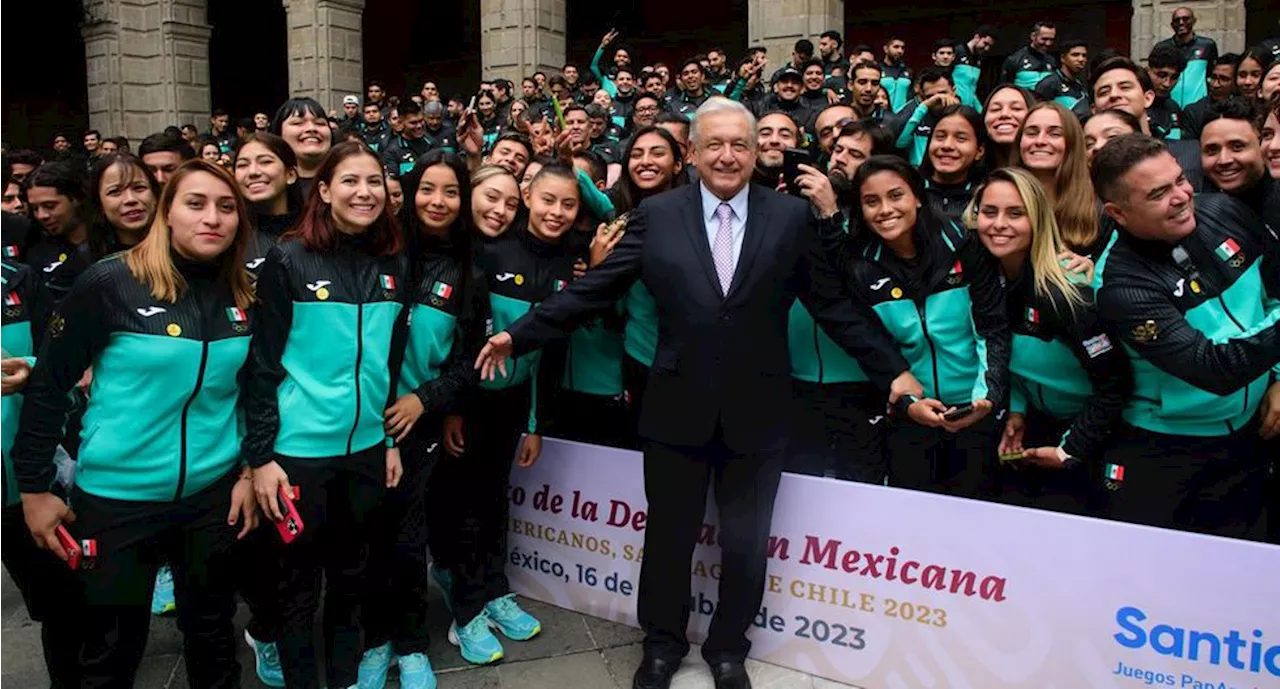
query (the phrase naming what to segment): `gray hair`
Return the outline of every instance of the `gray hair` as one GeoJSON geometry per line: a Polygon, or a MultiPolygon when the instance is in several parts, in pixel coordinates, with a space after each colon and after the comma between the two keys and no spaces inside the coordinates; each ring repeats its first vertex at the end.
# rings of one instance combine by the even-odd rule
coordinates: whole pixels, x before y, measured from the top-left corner
{"type": "Polygon", "coordinates": [[[444,114],[444,107],[439,100],[434,100],[426,102],[422,107],[423,114],[427,116],[439,116],[444,114]]]}
{"type": "Polygon", "coordinates": [[[747,122],[749,130],[748,138],[750,147],[754,149],[756,145],[756,136],[757,122],[755,117],[748,108],[739,102],[730,99],[726,97],[716,96],[708,99],[696,110],[690,132],[690,143],[696,146],[699,139],[698,131],[699,131],[698,123],[703,116],[714,114],[737,114],[744,118],[747,122]]]}

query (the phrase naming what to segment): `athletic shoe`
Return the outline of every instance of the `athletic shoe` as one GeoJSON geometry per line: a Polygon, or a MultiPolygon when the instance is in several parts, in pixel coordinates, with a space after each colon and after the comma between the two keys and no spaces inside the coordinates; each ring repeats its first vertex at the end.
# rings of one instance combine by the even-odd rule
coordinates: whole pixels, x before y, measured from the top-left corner
{"type": "Polygon", "coordinates": [[[392,656],[390,642],[365,651],[358,667],[358,681],[356,686],[360,689],[381,689],[385,686],[392,656]]]}
{"type": "Polygon", "coordinates": [[[430,663],[426,655],[422,653],[414,653],[398,657],[399,671],[399,680],[401,689],[436,689],[437,682],[430,663]]]}
{"type": "Polygon", "coordinates": [[[158,616],[173,612],[176,608],[173,576],[170,567],[166,565],[160,568],[156,577],[151,606],[151,614],[158,616]]]}
{"type": "Polygon", "coordinates": [[[482,665],[490,664],[503,658],[504,652],[498,639],[490,630],[490,622],[487,612],[482,612],[460,629],[455,622],[451,624],[448,633],[448,639],[451,644],[458,646],[464,659],[473,664],[482,665]]]}
{"type": "Polygon", "coordinates": [[[499,630],[503,635],[512,640],[521,641],[528,640],[540,633],[542,628],[539,621],[520,607],[515,600],[515,594],[511,593],[488,602],[484,608],[489,617],[489,626],[499,630]]]}
{"type": "Polygon", "coordinates": [[[429,572],[431,580],[441,592],[446,609],[452,612],[452,573],[446,568],[438,566],[433,562],[429,564],[429,572]]]}
{"type": "Polygon", "coordinates": [[[261,683],[269,687],[282,688],[286,686],[281,665],[276,643],[272,642],[262,642],[257,640],[246,630],[244,634],[245,641],[255,653],[256,673],[261,683]]]}

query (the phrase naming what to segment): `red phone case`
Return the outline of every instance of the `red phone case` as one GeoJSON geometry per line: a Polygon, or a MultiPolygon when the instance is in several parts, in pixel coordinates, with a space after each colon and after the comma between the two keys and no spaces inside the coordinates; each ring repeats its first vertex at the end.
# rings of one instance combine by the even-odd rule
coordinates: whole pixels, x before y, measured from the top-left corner
{"type": "Polygon", "coordinates": [[[82,556],[82,551],[79,544],[69,533],[63,524],[59,524],[56,529],[56,535],[61,545],[67,551],[68,555],[66,563],[70,569],[75,570],[80,568],[82,556]]]}
{"type": "Polygon", "coordinates": [[[284,519],[276,523],[276,527],[282,539],[286,544],[290,543],[300,535],[304,528],[304,524],[296,509],[293,500],[298,498],[299,491],[297,486],[292,486],[293,493],[291,497],[282,487],[278,492],[281,507],[284,514],[284,519]]]}

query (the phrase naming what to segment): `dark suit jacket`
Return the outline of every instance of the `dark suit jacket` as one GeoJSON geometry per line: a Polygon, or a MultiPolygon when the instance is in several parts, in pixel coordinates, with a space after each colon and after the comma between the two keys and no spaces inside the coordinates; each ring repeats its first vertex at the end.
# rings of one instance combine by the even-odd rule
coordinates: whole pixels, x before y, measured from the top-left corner
{"type": "Polygon", "coordinates": [[[616,302],[640,278],[655,297],[658,309],[658,344],[644,399],[639,431],[643,437],[670,445],[699,448],[713,438],[718,424],[726,445],[737,452],[780,447],[790,431],[792,395],[787,335],[788,314],[798,296],[830,336],[860,361],[872,381],[883,389],[909,367],[868,307],[855,302],[823,254],[817,232],[817,224],[806,202],[753,184],[749,192],[746,225],[739,261],[727,296],[722,295],[706,233],[699,185],[693,184],[644,200],[631,216],[624,236],[608,259],[509,327],[517,355],[533,350],[616,302]]]}

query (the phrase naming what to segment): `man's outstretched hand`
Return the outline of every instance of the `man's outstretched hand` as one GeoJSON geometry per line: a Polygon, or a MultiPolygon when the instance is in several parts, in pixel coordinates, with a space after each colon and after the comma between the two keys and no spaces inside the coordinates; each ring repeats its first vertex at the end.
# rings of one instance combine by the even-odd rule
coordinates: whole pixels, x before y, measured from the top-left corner
{"type": "Polygon", "coordinates": [[[513,343],[511,337],[505,330],[489,338],[479,354],[475,363],[475,369],[480,370],[481,380],[495,380],[495,369],[505,378],[507,376],[506,361],[513,351],[513,343]]]}

